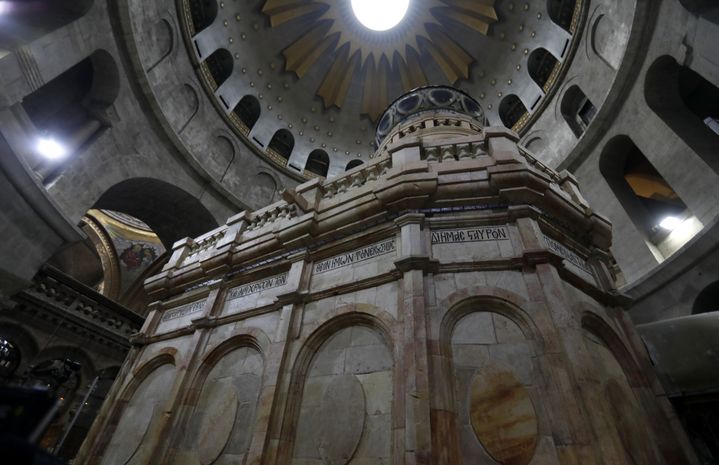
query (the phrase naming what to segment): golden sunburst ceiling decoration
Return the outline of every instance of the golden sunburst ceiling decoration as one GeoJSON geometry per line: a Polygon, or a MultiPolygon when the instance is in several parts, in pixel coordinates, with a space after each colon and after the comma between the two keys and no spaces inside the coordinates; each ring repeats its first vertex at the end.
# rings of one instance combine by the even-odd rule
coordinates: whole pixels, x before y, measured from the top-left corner
{"type": "Polygon", "coordinates": [[[389,82],[398,76],[403,92],[428,84],[423,60],[431,59],[442,72],[450,85],[468,77],[474,59],[448,32],[453,23],[458,23],[485,35],[489,34],[490,26],[498,20],[495,8],[495,0],[425,0],[412,2],[403,21],[393,29],[382,32],[371,31],[360,24],[353,14],[349,0],[266,0],[261,11],[270,18],[270,26],[275,27],[309,17],[314,18],[310,27],[282,51],[285,61],[285,68],[301,79],[322,57],[331,56],[331,65],[316,90],[316,95],[322,99],[325,107],[342,107],[354,77],[358,76],[361,81],[361,113],[375,122],[390,102],[389,82]]]}

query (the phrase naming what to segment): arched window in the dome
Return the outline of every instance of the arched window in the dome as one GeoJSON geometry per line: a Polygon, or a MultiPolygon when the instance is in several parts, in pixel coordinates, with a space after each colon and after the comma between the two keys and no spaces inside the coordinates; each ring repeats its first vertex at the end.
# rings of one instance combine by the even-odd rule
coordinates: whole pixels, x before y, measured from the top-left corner
{"type": "Polygon", "coordinates": [[[517,95],[511,94],[504,97],[499,104],[498,113],[503,124],[508,128],[513,128],[518,121],[527,113],[527,109],[517,95]]]}
{"type": "Polygon", "coordinates": [[[275,132],[267,147],[287,162],[294,147],[294,138],[289,130],[285,129],[280,129],[275,132]]]}
{"type": "Polygon", "coordinates": [[[316,149],[310,153],[305,166],[305,170],[320,176],[326,177],[328,172],[329,166],[329,156],[325,151],[320,149],[316,149]]]}
{"type": "Polygon", "coordinates": [[[577,138],[581,136],[596,115],[597,109],[584,93],[577,85],[573,85],[565,92],[560,105],[562,115],[569,126],[577,138]]]}
{"type": "Polygon", "coordinates": [[[257,98],[251,95],[245,95],[236,106],[233,111],[234,113],[245,127],[248,134],[259,119],[261,113],[261,109],[259,101],[257,98]]]}
{"type": "Polygon", "coordinates": [[[215,89],[222,85],[232,73],[234,61],[230,52],[225,49],[218,49],[211,54],[205,61],[204,63],[207,67],[207,69],[213,80],[215,89]]]}
{"type": "Polygon", "coordinates": [[[361,160],[356,159],[349,161],[346,166],[345,171],[348,171],[363,164],[363,161],[361,160]]]}
{"type": "Polygon", "coordinates": [[[704,288],[697,296],[693,304],[692,310],[692,314],[699,314],[719,311],[719,281],[715,281],[704,288]]]}
{"type": "Polygon", "coordinates": [[[648,106],[693,150],[710,166],[719,173],[719,154],[717,150],[719,146],[719,88],[688,67],[679,65],[672,56],[662,56],[651,65],[647,73],[645,85],[645,96],[648,106]]]}
{"type": "Polygon", "coordinates": [[[15,1],[0,1],[0,48],[12,49],[26,43],[36,39],[85,15],[92,6],[94,0],[46,0],[24,1],[13,0],[15,1]]]}
{"type": "Polygon", "coordinates": [[[216,0],[189,0],[189,7],[192,24],[195,34],[210,26],[214,21],[218,13],[218,6],[216,0]]]}
{"type": "Polygon", "coordinates": [[[70,68],[23,99],[22,106],[38,132],[36,147],[40,162],[34,168],[48,182],[61,166],[61,162],[77,151],[85,147],[110,125],[107,111],[119,94],[119,73],[113,57],[105,50],[99,50],[70,68]]]}
{"type": "Polygon", "coordinates": [[[680,4],[686,9],[696,15],[702,17],[715,24],[719,24],[719,3],[715,0],[679,0],[680,4]]]}
{"type": "Polygon", "coordinates": [[[565,30],[570,31],[572,20],[576,6],[576,0],[547,0],[547,8],[550,19],[556,24],[565,30]]]}
{"type": "Polygon", "coordinates": [[[667,257],[689,238],[670,238],[669,235],[686,223],[691,230],[693,218],[681,198],[628,136],[620,135],[611,139],[606,145],[600,156],[599,164],[600,172],[639,232],[643,235],[647,242],[657,246],[661,255],[667,257]],[[676,243],[683,240],[681,244],[676,243]]]}
{"type": "Polygon", "coordinates": [[[527,67],[530,77],[546,92],[545,86],[549,80],[550,77],[558,62],[557,58],[544,48],[538,48],[529,55],[527,67]]]}

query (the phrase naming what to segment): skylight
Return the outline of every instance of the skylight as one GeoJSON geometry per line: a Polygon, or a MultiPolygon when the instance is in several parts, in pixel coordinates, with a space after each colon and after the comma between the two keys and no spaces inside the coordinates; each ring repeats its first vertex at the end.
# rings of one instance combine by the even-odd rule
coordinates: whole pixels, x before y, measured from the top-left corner
{"type": "Polygon", "coordinates": [[[351,0],[352,9],[356,17],[360,23],[369,29],[376,31],[386,31],[393,28],[402,21],[409,7],[409,0],[351,0]]]}

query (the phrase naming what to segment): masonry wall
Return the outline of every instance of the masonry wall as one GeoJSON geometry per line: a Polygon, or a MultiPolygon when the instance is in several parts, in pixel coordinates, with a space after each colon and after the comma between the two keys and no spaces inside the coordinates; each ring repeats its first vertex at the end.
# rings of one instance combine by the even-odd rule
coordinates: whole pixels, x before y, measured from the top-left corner
{"type": "Polygon", "coordinates": [[[532,219],[510,220],[475,213],[433,216],[410,215],[306,255],[187,292],[155,306],[103,412],[78,459],[78,463],[170,463],[177,464],[254,463],[308,465],[322,464],[479,463],[494,464],[693,463],[692,456],[651,372],[643,349],[624,313],[601,298],[600,270],[587,262],[584,251],[561,244],[562,238],[554,235],[555,262],[529,264],[524,257],[533,244],[544,244],[549,231],[532,219]],[[407,264],[410,257],[413,263],[435,263],[431,268],[407,264]]]}

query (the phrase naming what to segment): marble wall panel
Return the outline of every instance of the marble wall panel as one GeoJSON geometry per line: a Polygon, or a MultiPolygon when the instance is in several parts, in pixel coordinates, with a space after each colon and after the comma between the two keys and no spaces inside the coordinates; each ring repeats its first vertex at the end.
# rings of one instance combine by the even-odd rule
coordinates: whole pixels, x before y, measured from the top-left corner
{"type": "Polygon", "coordinates": [[[344,305],[366,304],[381,309],[394,317],[398,316],[398,294],[399,290],[397,282],[391,282],[379,286],[339,295],[325,298],[305,304],[303,312],[303,324],[309,324],[326,319],[328,314],[333,310],[344,305]]]}
{"type": "Polygon", "coordinates": [[[637,465],[663,463],[655,446],[656,441],[647,425],[649,420],[617,359],[604,342],[592,333],[584,329],[584,338],[594,369],[594,378],[590,384],[591,392],[590,418],[593,426],[598,433],[604,453],[608,456],[614,456],[616,460],[637,465]]]}
{"type": "Polygon", "coordinates": [[[464,463],[484,464],[521,465],[544,463],[544,459],[553,452],[553,446],[546,422],[542,420],[539,390],[542,383],[535,358],[533,343],[526,338],[517,324],[505,316],[495,313],[478,311],[470,313],[458,321],[453,331],[451,341],[454,372],[455,397],[458,420],[461,453],[464,463]]]}
{"type": "Polygon", "coordinates": [[[208,373],[200,391],[196,406],[190,416],[176,461],[183,464],[209,465],[214,464],[244,464],[254,429],[257,406],[262,383],[264,365],[262,356],[256,349],[249,347],[240,347],[223,356],[208,373]]]}
{"type": "Polygon", "coordinates": [[[436,301],[440,302],[458,290],[469,289],[480,287],[493,287],[506,290],[525,298],[529,295],[521,272],[517,271],[483,271],[481,272],[467,272],[449,273],[434,275],[433,285],[435,294],[436,301]]]}
{"type": "Polygon", "coordinates": [[[161,415],[166,402],[171,390],[175,375],[175,366],[171,364],[164,364],[153,370],[139,385],[123,410],[119,421],[105,452],[101,462],[102,465],[114,465],[139,464],[144,462],[152,451],[148,434],[161,415]]]}
{"type": "Polygon", "coordinates": [[[246,334],[255,330],[259,330],[265,335],[270,338],[276,333],[280,319],[280,313],[275,311],[254,316],[235,322],[213,328],[209,336],[205,351],[209,352],[219,345],[237,334],[246,334]]]}
{"type": "Polygon", "coordinates": [[[296,465],[345,465],[350,463],[368,465],[382,465],[390,462],[392,429],[392,377],[393,363],[391,353],[375,330],[362,326],[352,326],[341,330],[333,335],[322,345],[313,358],[306,375],[299,412],[292,463],[296,465]]]}

